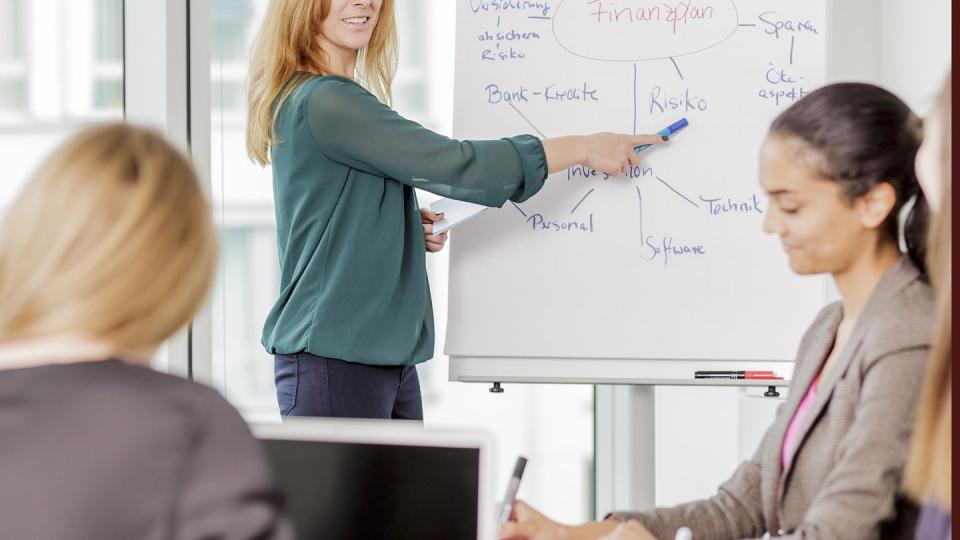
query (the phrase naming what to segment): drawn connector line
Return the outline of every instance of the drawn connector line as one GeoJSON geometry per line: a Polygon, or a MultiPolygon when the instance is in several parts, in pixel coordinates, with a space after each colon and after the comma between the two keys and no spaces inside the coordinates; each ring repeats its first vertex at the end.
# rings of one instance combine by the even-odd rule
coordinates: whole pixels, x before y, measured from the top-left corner
{"type": "Polygon", "coordinates": [[[795,36],[791,36],[790,51],[789,61],[790,65],[793,65],[794,61],[794,54],[795,36]]]}
{"type": "Polygon", "coordinates": [[[520,117],[535,131],[544,139],[549,138],[547,137],[512,103],[508,103],[509,106],[515,110],[520,117]]]}
{"type": "Polygon", "coordinates": [[[758,25],[754,23],[741,23],[737,25],[741,27],[754,27],[758,25]]]}
{"type": "Polygon", "coordinates": [[[553,20],[552,19],[551,17],[541,16],[528,16],[529,19],[549,20],[553,20]]]}
{"type": "Polygon", "coordinates": [[[637,135],[637,65],[635,62],[633,65],[633,131],[633,135],[637,135]]]}
{"type": "Polygon", "coordinates": [[[669,59],[673,65],[677,72],[681,80],[684,80],[684,77],[674,57],[670,56],[669,59]]]}
{"type": "Polygon", "coordinates": [[[674,188],[660,177],[656,176],[657,180],[659,181],[677,195],[682,198],[695,207],[699,209],[699,205],[697,204],[689,198],[684,195],[674,188]]]}
{"type": "Polygon", "coordinates": [[[643,213],[642,198],[642,194],[639,186],[635,186],[637,193],[638,197],[639,209],[640,227],[640,231],[641,243],[644,239],[643,228],[643,213]]]}
{"type": "Polygon", "coordinates": [[[528,217],[526,213],[515,203],[512,201],[510,201],[511,205],[513,205],[513,207],[517,209],[517,211],[521,213],[525,218],[528,217]]]}
{"type": "Polygon", "coordinates": [[[595,188],[591,188],[580,200],[573,208],[570,213],[572,214],[576,212],[576,211],[579,207],[595,190],[595,188]]]}

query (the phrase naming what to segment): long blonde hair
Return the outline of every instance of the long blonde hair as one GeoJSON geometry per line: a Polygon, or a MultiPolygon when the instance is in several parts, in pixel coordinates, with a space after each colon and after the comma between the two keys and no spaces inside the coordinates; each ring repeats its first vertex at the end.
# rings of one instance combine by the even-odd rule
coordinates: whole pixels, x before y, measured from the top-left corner
{"type": "MultiPolygon", "coordinates": [[[[331,0],[272,0],[267,8],[264,20],[252,47],[247,95],[248,119],[246,134],[247,153],[252,160],[264,166],[270,162],[269,149],[280,142],[275,133],[276,118],[284,102],[299,85],[314,74],[330,75],[328,55],[321,48],[318,36],[322,35],[322,22],[329,12],[331,0]]],[[[358,52],[356,80],[389,106],[398,55],[397,28],[394,9],[394,0],[382,0],[377,23],[367,46],[358,52]]]]}
{"type": "Polygon", "coordinates": [[[45,160],[0,221],[0,342],[68,334],[84,335],[112,344],[120,352],[140,354],[151,351],[190,320],[203,301],[211,285],[216,258],[216,238],[210,208],[191,166],[183,155],[152,130],[116,123],[88,127],[68,140],[45,160]]]}
{"type": "Polygon", "coordinates": [[[949,74],[934,113],[942,115],[942,145],[940,152],[942,195],[939,211],[935,215],[929,238],[928,259],[931,281],[937,295],[937,320],[930,362],[919,404],[910,453],[905,474],[905,487],[909,495],[918,501],[924,502],[931,499],[946,509],[951,509],[951,450],[952,436],[951,347],[952,313],[951,287],[952,253],[951,224],[952,220],[951,203],[952,184],[951,173],[951,125],[952,119],[951,78],[949,74]]]}

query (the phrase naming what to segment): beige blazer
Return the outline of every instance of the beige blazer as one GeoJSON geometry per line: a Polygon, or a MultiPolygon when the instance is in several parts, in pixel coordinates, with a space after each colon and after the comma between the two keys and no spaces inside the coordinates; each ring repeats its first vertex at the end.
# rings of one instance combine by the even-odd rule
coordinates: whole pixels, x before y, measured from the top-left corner
{"type": "Polygon", "coordinates": [[[765,535],[818,539],[912,538],[916,510],[897,495],[932,334],[933,294],[914,266],[904,257],[886,273],[867,303],[840,357],[820,384],[813,406],[800,426],[799,446],[791,464],[781,472],[781,448],[788,423],[832,348],[843,311],[840,302],[825,306],[801,341],[789,394],[752,459],[741,464],[712,498],[681,505],[639,513],[613,513],[613,518],[640,520],[657,538],[673,540],[676,528],[690,526],[695,540],[746,538],[765,535]]]}

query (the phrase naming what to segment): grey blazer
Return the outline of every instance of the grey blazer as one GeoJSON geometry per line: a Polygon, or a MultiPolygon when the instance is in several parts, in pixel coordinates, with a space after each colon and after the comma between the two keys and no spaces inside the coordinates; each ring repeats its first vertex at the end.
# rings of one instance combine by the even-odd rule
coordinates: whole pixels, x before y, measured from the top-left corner
{"type": "Polygon", "coordinates": [[[659,539],[673,539],[677,527],[690,527],[696,540],[760,537],[766,533],[795,538],[834,539],[911,538],[917,511],[898,495],[914,414],[930,345],[934,304],[932,292],[915,267],[904,257],[886,273],[867,303],[840,357],[820,385],[813,405],[800,427],[799,446],[791,464],[781,471],[781,447],[787,427],[805,393],[831,351],[843,312],[840,302],[824,307],[800,343],[789,395],[752,459],[741,464],[712,498],[676,506],[639,513],[613,513],[614,519],[637,519],[659,539]]]}
{"type": "Polygon", "coordinates": [[[0,370],[0,538],[39,540],[193,540],[204,539],[237,540],[288,538],[292,536],[262,448],[238,413],[212,388],[115,360],[0,370]]]}

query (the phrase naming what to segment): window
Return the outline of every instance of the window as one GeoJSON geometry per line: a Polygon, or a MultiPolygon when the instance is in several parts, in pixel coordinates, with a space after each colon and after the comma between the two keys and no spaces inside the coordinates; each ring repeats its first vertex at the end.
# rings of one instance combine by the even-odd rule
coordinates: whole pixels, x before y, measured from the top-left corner
{"type": "MultiPolygon", "coordinates": [[[[262,324],[278,294],[279,275],[270,169],[253,164],[245,154],[245,85],[250,46],[268,4],[267,0],[213,0],[211,4],[211,82],[212,94],[211,177],[216,219],[221,231],[222,260],[213,300],[213,382],[249,420],[279,419],[273,379],[273,360],[260,345],[262,324]]],[[[508,385],[505,394],[489,394],[487,385],[471,385],[449,382],[442,344],[445,326],[447,253],[428,255],[428,269],[435,306],[438,348],[434,359],[418,367],[428,427],[482,428],[496,439],[499,470],[497,492],[504,488],[516,454],[528,455],[530,464],[520,492],[549,514],[582,521],[592,517],[593,455],[593,392],[590,386],[508,385]]],[[[400,37],[400,63],[394,86],[394,107],[405,116],[439,132],[450,133],[452,122],[453,64],[455,3],[448,0],[397,2],[400,37]]],[[[428,204],[434,196],[418,192],[421,206],[428,204]]]]}
{"type": "Polygon", "coordinates": [[[4,179],[0,184],[0,211],[10,203],[39,162],[65,137],[89,121],[123,118],[123,17],[122,0],[51,0],[44,2],[21,0],[0,0],[0,160],[5,164],[4,179]]]}
{"type": "MultiPolygon", "coordinates": [[[[214,66],[211,94],[213,106],[228,118],[230,123],[242,126],[242,122],[245,117],[245,81],[249,51],[255,29],[253,25],[255,16],[253,0],[214,0],[211,4],[211,22],[213,29],[212,33],[211,56],[214,66]]],[[[266,3],[260,1],[258,7],[261,15],[266,3]]]]}
{"type": "Polygon", "coordinates": [[[93,110],[108,115],[122,111],[123,99],[123,33],[116,30],[122,28],[123,0],[97,0],[96,5],[94,26],[95,52],[93,67],[93,110]]]}
{"type": "Polygon", "coordinates": [[[221,264],[213,297],[213,382],[250,420],[278,416],[273,377],[273,362],[260,345],[261,325],[278,294],[279,274],[270,170],[250,161],[245,148],[245,128],[246,122],[245,87],[251,43],[268,2],[264,0],[214,0],[211,4],[211,96],[212,120],[211,139],[212,187],[215,217],[221,231],[221,264]]]}
{"type": "Polygon", "coordinates": [[[22,0],[0,0],[0,114],[15,112],[24,109],[26,104],[26,65],[24,53],[23,10],[22,0]]]}

